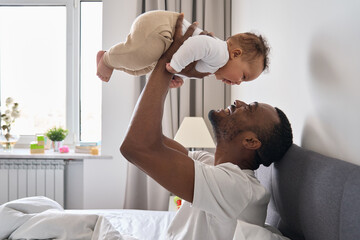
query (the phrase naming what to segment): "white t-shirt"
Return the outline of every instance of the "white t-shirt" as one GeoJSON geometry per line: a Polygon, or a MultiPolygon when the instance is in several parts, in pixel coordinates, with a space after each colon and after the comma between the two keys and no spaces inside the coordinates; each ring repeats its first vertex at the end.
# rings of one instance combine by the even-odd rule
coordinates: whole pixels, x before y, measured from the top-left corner
{"type": "Polygon", "coordinates": [[[214,239],[228,240],[232,240],[238,222],[245,222],[253,226],[259,226],[263,227],[265,222],[267,207],[270,197],[270,195],[257,179],[252,170],[241,170],[238,166],[231,163],[225,163],[214,166],[214,156],[207,152],[199,151],[189,152],[189,157],[194,158],[195,174],[195,179],[193,203],[184,202],[175,217],[168,230],[167,239],[179,239],[210,240],[214,239]]]}
{"type": "Polygon", "coordinates": [[[198,35],[188,38],[173,56],[169,65],[178,72],[194,61],[198,61],[195,68],[198,72],[214,74],[218,69],[222,67],[228,62],[229,58],[228,48],[226,41],[221,40],[217,38],[211,37],[204,35],[198,35]]]}

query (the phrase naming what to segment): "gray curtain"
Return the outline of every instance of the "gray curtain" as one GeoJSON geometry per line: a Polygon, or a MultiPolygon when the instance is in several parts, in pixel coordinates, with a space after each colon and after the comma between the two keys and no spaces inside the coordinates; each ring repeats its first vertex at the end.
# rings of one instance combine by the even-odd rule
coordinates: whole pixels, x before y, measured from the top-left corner
{"type": "MultiPolygon", "coordinates": [[[[186,80],[183,86],[178,89],[171,89],[166,99],[163,122],[163,130],[165,135],[170,138],[174,137],[178,128],[185,116],[202,116],[205,120],[210,131],[211,131],[211,126],[207,118],[207,113],[212,109],[218,109],[226,107],[230,102],[230,87],[210,76],[200,80],[190,79],[186,80]]],[[[230,31],[231,27],[231,0],[138,0],[138,14],[152,10],[166,10],[180,12],[184,13],[186,19],[190,22],[198,21],[200,28],[213,32],[218,38],[225,39],[231,35],[230,31]]],[[[170,193],[165,189],[129,162],[128,166],[125,201],[124,208],[133,209],[158,210],[167,210],[168,206],[170,193]]],[[[146,77],[140,77],[141,85],[139,94],[146,82],[146,77]]]]}

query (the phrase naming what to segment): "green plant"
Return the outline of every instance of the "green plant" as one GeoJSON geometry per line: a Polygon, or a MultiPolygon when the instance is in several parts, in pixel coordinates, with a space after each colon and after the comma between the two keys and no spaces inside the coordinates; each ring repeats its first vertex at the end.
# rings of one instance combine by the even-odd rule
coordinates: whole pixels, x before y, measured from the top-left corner
{"type": "Polygon", "coordinates": [[[68,134],[68,130],[64,129],[60,127],[53,127],[46,132],[46,136],[52,141],[63,141],[67,135],[68,134]]]}

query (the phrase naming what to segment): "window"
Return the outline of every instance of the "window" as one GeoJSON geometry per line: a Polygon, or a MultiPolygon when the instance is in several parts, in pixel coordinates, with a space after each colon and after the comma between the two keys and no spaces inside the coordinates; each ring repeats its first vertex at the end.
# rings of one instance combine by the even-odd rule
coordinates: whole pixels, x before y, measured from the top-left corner
{"type": "Polygon", "coordinates": [[[101,48],[101,23],[102,3],[97,1],[81,1],[79,6],[75,0],[35,0],[31,1],[17,0],[0,0],[0,84],[1,104],[8,97],[14,98],[19,104],[21,112],[21,117],[17,119],[12,129],[14,133],[25,135],[33,135],[37,133],[43,133],[48,129],[54,126],[61,126],[70,130],[68,140],[71,144],[74,140],[89,141],[99,141],[101,137],[101,81],[96,78],[96,66],[95,61],[96,51],[101,48]]]}
{"type": "Polygon", "coordinates": [[[3,104],[7,97],[11,97],[20,104],[21,112],[21,118],[17,119],[14,129],[19,133],[26,135],[30,135],[43,132],[54,125],[66,126],[66,15],[66,11],[65,7],[0,7],[0,29],[1,33],[0,37],[1,85],[1,101],[3,104]]]}
{"type": "Polygon", "coordinates": [[[101,138],[101,81],[96,75],[96,64],[95,57],[97,53],[101,48],[102,44],[102,3],[97,2],[82,2],[81,6],[81,70],[80,74],[81,98],[80,133],[81,141],[99,141],[101,138]]]}

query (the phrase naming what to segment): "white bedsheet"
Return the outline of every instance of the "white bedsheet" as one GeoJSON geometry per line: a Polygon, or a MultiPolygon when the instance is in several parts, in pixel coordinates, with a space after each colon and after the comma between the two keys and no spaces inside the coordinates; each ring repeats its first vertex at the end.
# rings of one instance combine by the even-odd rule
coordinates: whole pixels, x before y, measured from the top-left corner
{"type": "Polygon", "coordinates": [[[6,203],[0,206],[0,239],[88,239],[95,240],[100,239],[115,240],[144,240],[163,239],[167,229],[172,220],[176,212],[160,211],[136,210],[127,210],[123,209],[113,210],[64,210],[59,204],[52,200],[45,197],[31,197],[16,200],[6,203]]]}
{"type": "Polygon", "coordinates": [[[60,239],[87,239],[96,240],[100,239],[119,240],[125,239],[121,235],[106,218],[100,215],[85,213],[75,213],[65,212],[63,208],[56,202],[46,197],[30,197],[11,201],[0,206],[0,239],[60,239]]]}
{"type": "Polygon", "coordinates": [[[112,210],[107,209],[105,210],[66,210],[67,212],[76,213],[81,212],[100,215],[105,217],[112,225],[126,240],[130,239],[147,240],[157,240],[164,239],[167,229],[170,224],[176,213],[177,212],[171,211],[159,211],[141,210],[119,209],[112,210]]]}

